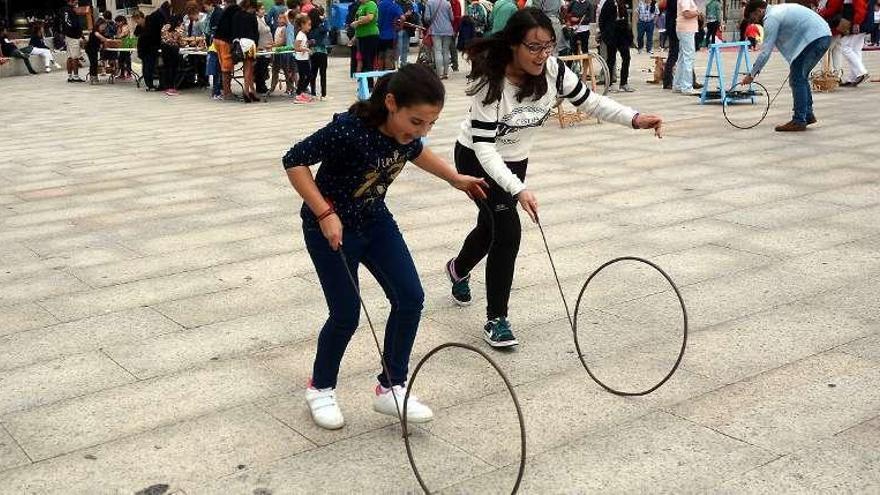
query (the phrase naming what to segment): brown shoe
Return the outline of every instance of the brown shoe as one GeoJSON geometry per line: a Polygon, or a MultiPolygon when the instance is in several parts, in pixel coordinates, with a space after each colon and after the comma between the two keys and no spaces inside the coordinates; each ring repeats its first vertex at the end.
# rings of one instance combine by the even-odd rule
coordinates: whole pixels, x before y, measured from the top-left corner
{"type": "Polygon", "coordinates": [[[810,116],[806,124],[808,126],[817,123],[817,120],[815,116],[810,116]]]}
{"type": "Polygon", "coordinates": [[[801,132],[807,129],[806,125],[798,123],[794,121],[789,121],[788,123],[774,127],[777,132],[801,132]]]}

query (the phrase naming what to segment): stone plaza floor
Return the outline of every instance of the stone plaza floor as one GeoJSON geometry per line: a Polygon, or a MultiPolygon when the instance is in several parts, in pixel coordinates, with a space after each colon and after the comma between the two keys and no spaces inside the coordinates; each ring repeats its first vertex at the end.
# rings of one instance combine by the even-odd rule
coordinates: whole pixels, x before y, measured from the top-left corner
{"type": "MultiPolygon", "coordinates": [[[[0,157],[0,494],[156,494],[419,493],[395,419],[372,412],[371,397],[379,362],[364,318],[344,360],[338,390],[347,425],[337,432],[315,428],[302,399],[326,305],[302,240],[297,200],[279,161],[286,149],[349,105],[355,92],[343,58],[331,58],[330,101],[301,107],[284,98],[252,105],[209,101],[205,93],[190,90],[175,98],[135,90],[132,84],[72,85],[60,73],[0,80],[3,141],[0,157]]],[[[646,84],[648,55],[633,55],[632,94],[614,93],[617,100],[667,119],[664,138],[595,121],[563,129],[552,119],[541,130],[530,160],[528,184],[540,201],[543,224],[570,307],[587,276],[603,262],[625,254],[646,257],[665,269],[680,287],[690,318],[690,336],[682,366],[666,385],[645,398],[612,396],[590,380],[581,365],[538,229],[526,221],[509,313],[521,346],[511,353],[492,352],[481,340],[485,298],[482,264],[473,274],[476,304],[462,310],[451,304],[443,268],[475,221],[476,209],[464,196],[410,164],[394,184],[387,199],[415,257],[427,296],[412,365],[439,343],[470,343],[489,351],[513,382],[526,420],[528,458],[521,493],[879,493],[880,483],[880,154],[876,122],[880,106],[880,83],[814,96],[818,123],[805,133],[777,134],[772,126],[788,120],[792,95],[784,88],[763,125],[745,132],[731,128],[719,108],[646,84]]],[[[500,377],[474,355],[448,350],[425,365],[412,391],[434,407],[436,420],[412,432],[413,452],[430,490],[443,493],[510,493],[521,453],[516,415],[500,377]]],[[[661,276],[633,263],[611,266],[593,281],[579,310],[580,343],[597,376],[616,387],[642,390],[659,380],[672,365],[681,342],[681,311],[661,276]]],[[[463,71],[448,80],[448,102],[430,137],[430,147],[449,158],[467,104],[463,71]]],[[[377,284],[362,270],[363,296],[381,335],[389,306],[377,284]]],[[[759,80],[774,94],[788,71],[777,53],[759,80]]],[[[865,53],[869,71],[880,75],[880,52],[865,53]]],[[[705,65],[705,51],[697,55],[698,74],[705,65]]]]}

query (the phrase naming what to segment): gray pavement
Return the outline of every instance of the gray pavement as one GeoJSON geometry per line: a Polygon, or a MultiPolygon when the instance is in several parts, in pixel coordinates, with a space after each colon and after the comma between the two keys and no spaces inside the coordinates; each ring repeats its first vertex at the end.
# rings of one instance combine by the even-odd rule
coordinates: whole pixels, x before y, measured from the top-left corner
{"type": "MultiPolygon", "coordinates": [[[[212,102],[196,90],[175,98],[135,90],[132,85],[70,85],[60,73],[0,80],[4,132],[0,184],[0,493],[127,494],[416,493],[420,490],[407,461],[398,423],[370,410],[377,363],[368,328],[358,331],[344,360],[338,392],[348,425],[335,432],[313,426],[302,398],[325,305],[299,231],[298,202],[279,160],[289,146],[347,107],[354,95],[344,58],[330,61],[330,102],[298,107],[284,98],[254,105],[212,102]]],[[[642,398],[613,397],[590,380],[577,359],[564,311],[536,226],[526,224],[511,302],[511,318],[522,345],[513,353],[492,353],[513,382],[522,403],[529,443],[522,493],[879,493],[880,485],[880,172],[874,117],[880,107],[880,84],[814,96],[819,124],[803,134],[777,134],[771,127],[788,120],[791,98],[785,88],[762,125],[744,132],[727,126],[719,108],[645,84],[650,60],[643,54],[633,58],[633,93],[612,96],[645,112],[658,112],[668,120],[664,139],[608,124],[584,123],[564,130],[552,119],[541,131],[529,164],[529,184],[539,199],[545,229],[570,306],[587,276],[603,262],[621,255],[639,255],[657,262],[676,280],[688,305],[691,333],[687,353],[678,373],[658,392],[642,398]]],[[[431,490],[446,493],[508,493],[516,473],[519,451],[517,420],[501,380],[475,356],[449,351],[426,365],[413,391],[435,408],[436,420],[413,432],[414,455],[431,490]]],[[[668,372],[680,344],[681,316],[675,298],[659,274],[625,263],[596,277],[579,315],[581,344],[598,377],[617,387],[633,390],[648,387],[668,372]]],[[[476,209],[460,194],[411,165],[392,186],[388,201],[412,249],[428,297],[413,358],[446,341],[481,344],[483,273],[474,271],[476,304],[464,310],[452,306],[442,268],[472,225],[476,209]]],[[[449,79],[447,105],[429,140],[433,150],[449,158],[466,103],[463,72],[449,79]]],[[[376,282],[363,276],[364,297],[379,328],[389,308],[376,282]]],[[[774,94],[787,70],[778,54],[760,79],[774,94]]],[[[864,54],[869,70],[880,75],[880,51],[864,54]]]]}

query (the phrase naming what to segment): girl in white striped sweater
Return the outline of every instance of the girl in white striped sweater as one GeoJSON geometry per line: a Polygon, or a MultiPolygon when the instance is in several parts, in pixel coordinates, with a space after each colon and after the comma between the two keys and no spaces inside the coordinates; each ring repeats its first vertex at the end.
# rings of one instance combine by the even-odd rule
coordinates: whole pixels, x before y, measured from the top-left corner
{"type": "Polygon", "coordinates": [[[524,184],[529,152],[535,130],[545,122],[558,97],[566,98],[577,107],[602,120],[638,129],[654,129],[659,137],[662,121],[659,116],[641,114],[610,99],[590,91],[570,69],[551,55],[556,42],[550,19],[538,9],[526,8],[515,13],[501,32],[474,42],[467,51],[473,68],[468,77],[472,83],[467,92],[472,98],[471,108],[462,125],[455,149],[455,165],[460,173],[486,178],[490,186],[486,206],[480,207],[476,226],[468,235],[457,257],[447,262],[446,270],[452,285],[452,297],[460,305],[469,305],[471,301],[469,278],[471,270],[486,256],[487,322],[484,327],[484,338],[492,347],[508,347],[518,344],[507,319],[509,297],[522,229],[516,208],[517,201],[533,221],[537,221],[537,200],[524,184]]]}

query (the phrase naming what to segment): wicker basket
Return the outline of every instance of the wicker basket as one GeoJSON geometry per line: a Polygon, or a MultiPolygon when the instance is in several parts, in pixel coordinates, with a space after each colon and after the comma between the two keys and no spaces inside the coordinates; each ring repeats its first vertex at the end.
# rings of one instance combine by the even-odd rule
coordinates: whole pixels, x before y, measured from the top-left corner
{"type": "Polygon", "coordinates": [[[123,47],[123,41],[120,39],[108,39],[108,40],[104,42],[104,48],[113,48],[117,49],[123,47]]]}
{"type": "Polygon", "coordinates": [[[840,80],[837,73],[829,71],[822,71],[811,74],[811,84],[813,89],[819,92],[831,92],[836,90],[839,85],[840,80]]]}

